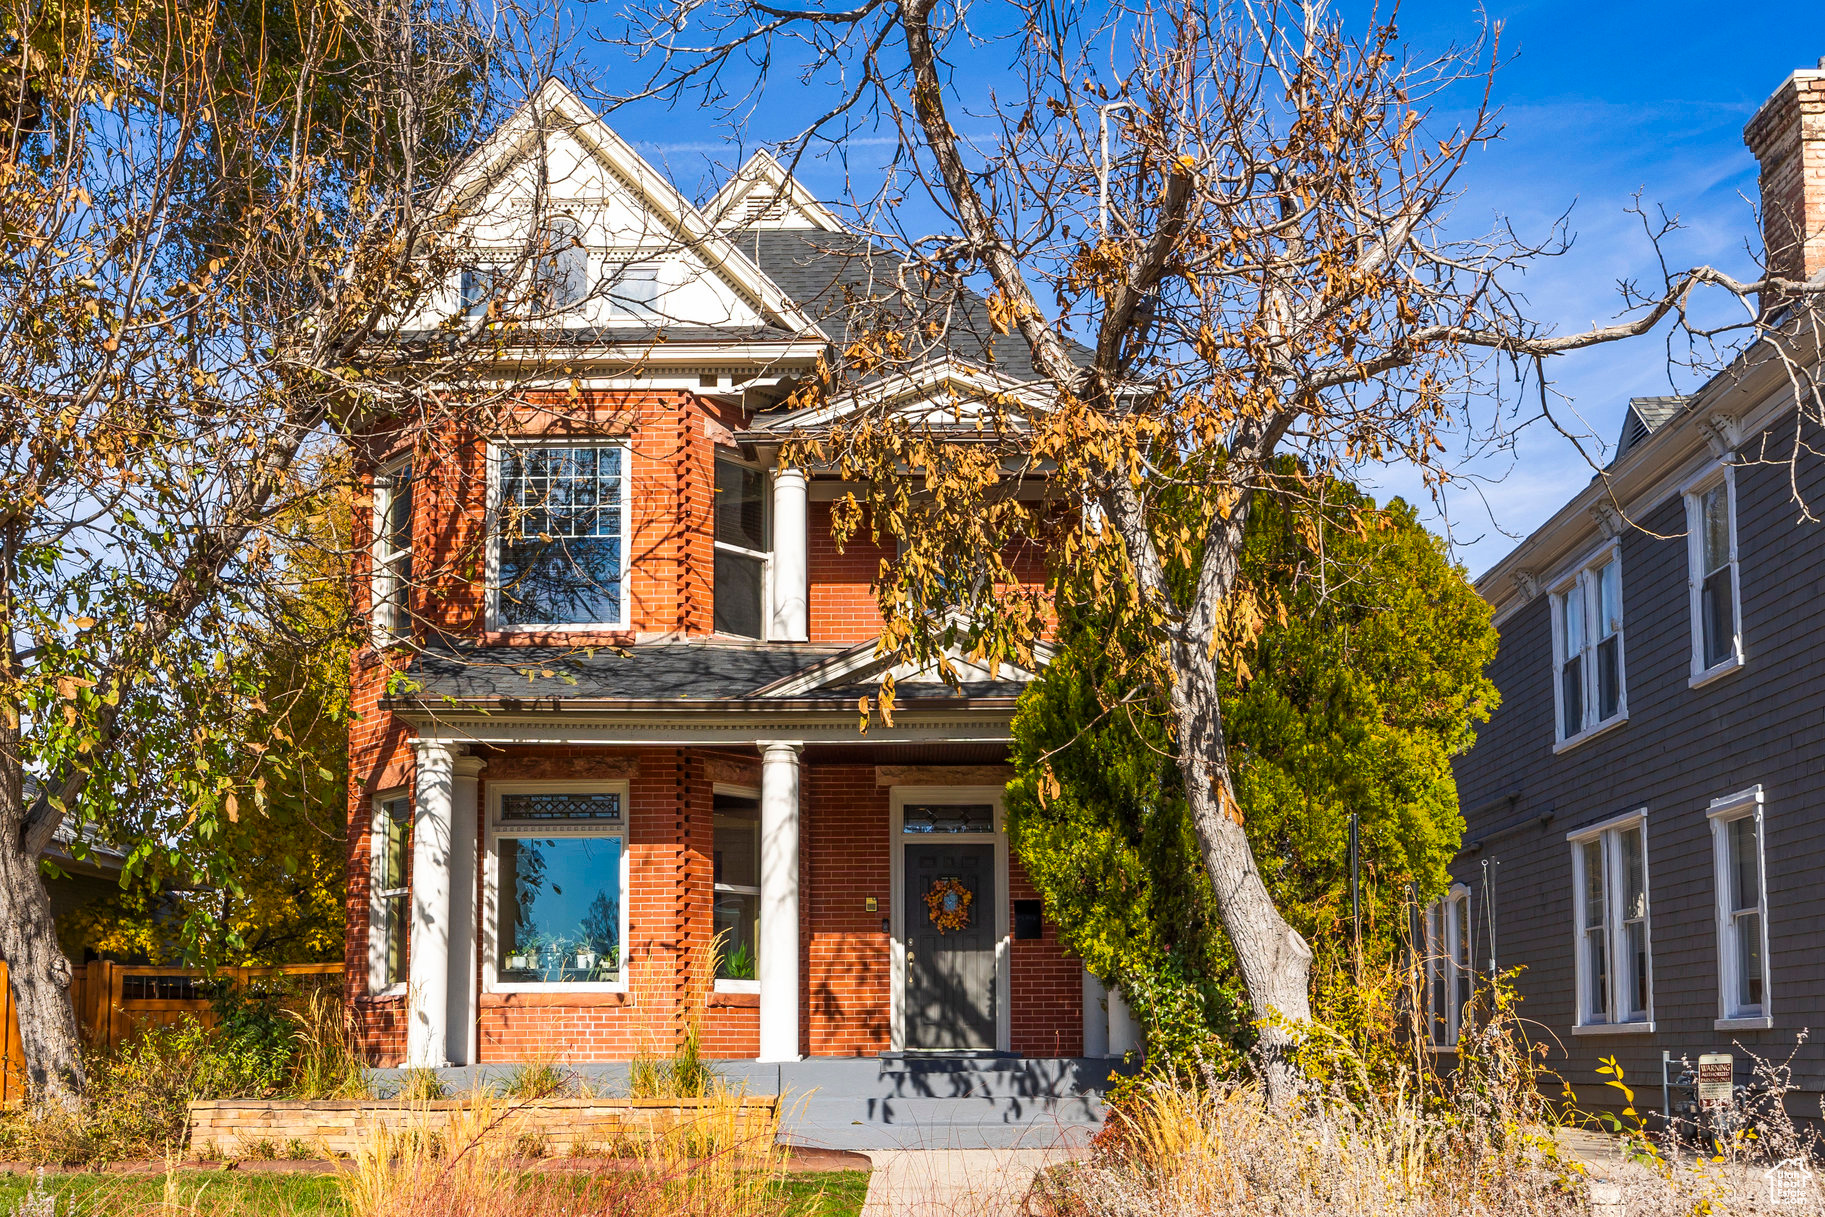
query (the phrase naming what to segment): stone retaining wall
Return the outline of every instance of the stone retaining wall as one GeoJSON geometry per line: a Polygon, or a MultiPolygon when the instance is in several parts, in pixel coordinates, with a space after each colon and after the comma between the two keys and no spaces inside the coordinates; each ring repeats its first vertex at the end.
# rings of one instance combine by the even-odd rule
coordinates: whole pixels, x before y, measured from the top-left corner
{"type": "MultiPolygon", "coordinates": [[[[397,1100],[215,1100],[189,1104],[189,1154],[190,1158],[349,1157],[369,1146],[379,1129],[442,1137],[454,1114],[473,1104],[463,1100],[420,1102],[397,1100]]],[[[658,1133],[700,1131],[721,1141],[725,1149],[750,1137],[770,1137],[778,1107],[778,1096],[749,1096],[732,1099],[598,1099],[494,1100],[502,1118],[495,1128],[499,1135],[512,1137],[529,1155],[571,1156],[614,1153],[628,1142],[658,1133]]]]}

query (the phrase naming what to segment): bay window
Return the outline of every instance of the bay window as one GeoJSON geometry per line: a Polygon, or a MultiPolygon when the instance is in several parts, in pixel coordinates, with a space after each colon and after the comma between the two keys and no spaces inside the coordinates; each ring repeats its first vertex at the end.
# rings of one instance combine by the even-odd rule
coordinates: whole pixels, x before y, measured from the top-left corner
{"type": "Polygon", "coordinates": [[[1626,702],[1620,557],[1612,547],[1561,585],[1552,597],[1555,658],[1555,695],[1558,741],[1565,742],[1626,717],[1626,702]]]}
{"type": "Polygon", "coordinates": [[[1769,962],[1767,948],[1767,903],[1763,861],[1761,788],[1757,787],[1714,801],[1709,811],[1714,847],[1720,975],[1720,1019],[1727,1024],[1768,1025],[1769,962]]]}
{"type": "Polygon", "coordinates": [[[1647,862],[1644,812],[1571,835],[1574,910],[1577,1028],[1652,1026],[1652,971],[1647,862]]]}
{"type": "Polygon", "coordinates": [[[496,628],[513,629],[586,626],[626,626],[625,543],[628,506],[627,448],[621,442],[504,446],[498,449],[492,598],[496,628]]]}
{"type": "Polygon", "coordinates": [[[504,787],[495,792],[489,835],[488,880],[489,975],[493,989],[624,988],[624,945],[627,939],[625,819],[626,785],[541,784],[504,787]]]}

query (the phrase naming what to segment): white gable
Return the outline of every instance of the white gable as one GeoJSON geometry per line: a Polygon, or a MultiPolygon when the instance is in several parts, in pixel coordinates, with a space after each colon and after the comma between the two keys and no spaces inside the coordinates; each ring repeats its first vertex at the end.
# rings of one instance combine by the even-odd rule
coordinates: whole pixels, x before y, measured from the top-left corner
{"type": "Polygon", "coordinates": [[[1050,390],[1045,385],[1017,380],[952,360],[936,360],[880,379],[839,395],[814,409],[793,411],[760,425],[767,430],[787,431],[831,425],[853,415],[885,410],[909,420],[931,426],[969,425],[997,410],[1004,425],[1021,426],[1025,416],[1045,409],[1050,390]]]}
{"type": "MultiPolygon", "coordinates": [[[[462,259],[482,274],[501,273],[527,251],[535,223],[560,234],[550,245],[571,261],[578,304],[562,314],[563,326],[623,328],[640,333],[657,328],[702,327],[748,330],[770,326],[797,335],[818,333],[816,326],[659,173],[562,84],[551,80],[464,167],[451,203],[464,218],[459,225],[462,259]]],[[[462,311],[462,284],[453,277],[431,310],[446,318],[462,311]]]]}
{"type": "Polygon", "coordinates": [[[815,198],[766,150],[758,151],[718,192],[703,211],[720,230],[731,231],[748,228],[845,231],[839,219],[815,198]]]}

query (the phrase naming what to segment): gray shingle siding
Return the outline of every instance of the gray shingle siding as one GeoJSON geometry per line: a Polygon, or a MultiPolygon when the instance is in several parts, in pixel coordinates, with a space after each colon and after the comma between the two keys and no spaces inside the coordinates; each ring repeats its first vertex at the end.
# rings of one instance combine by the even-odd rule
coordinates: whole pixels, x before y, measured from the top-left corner
{"type": "MultiPolygon", "coordinates": [[[[1825,954],[1820,944],[1825,895],[1825,693],[1819,670],[1825,655],[1825,528],[1798,522],[1786,468],[1745,466],[1736,470],[1738,554],[1745,666],[1700,689],[1689,688],[1691,641],[1684,507],[1678,496],[1654,509],[1621,539],[1628,722],[1555,756],[1550,599],[1544,592],[1505,621],[1491,673],[1503,702],[1456,768],[1468,844],[1452,871],[1471,887],[1480,961],[1486,955],[1488,904],[1483,863],[1494,878],[1498,964],[1521,969],[1522,1014],[1552,1048],[1548,1059],[1590,1104],[1606,1099],[1595,1067],[1604,1056],[1617,1055],[1643,1103],[1657,1108],[1660,1052],[1732,1051],[1786,1058],[1801,1030],[1819,1027],[1825,1006],[1825,954]],[[1572,874],[1567,832],[1641,807],[1647,810],[1654,1032],[1574,1036],[1572,874]],[[1711,828],[1706,814],[1713,799],[1760,784],[1764,791],[1772,1030],[1717,1031],[1719,970],[1711,828]]],[[[1825,1091],[1825,1043],[1806,1043],[1795,1055],[1796,1083],[1806,1091],[1825,1091]]],[[[1802,493],[1825,499],[1825,478],[1815,461],[1802,471],[1802,493]]]]}

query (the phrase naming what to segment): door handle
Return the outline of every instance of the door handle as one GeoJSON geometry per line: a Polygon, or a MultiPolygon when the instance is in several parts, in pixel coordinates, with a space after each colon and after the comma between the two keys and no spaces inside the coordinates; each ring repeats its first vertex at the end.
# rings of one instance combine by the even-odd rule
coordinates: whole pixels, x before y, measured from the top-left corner
{"type": "Polygon", "coordinates": [[[906,955],[906,962],[911,963],[915,961],[916,957],[910,950],[906,955]]]}

